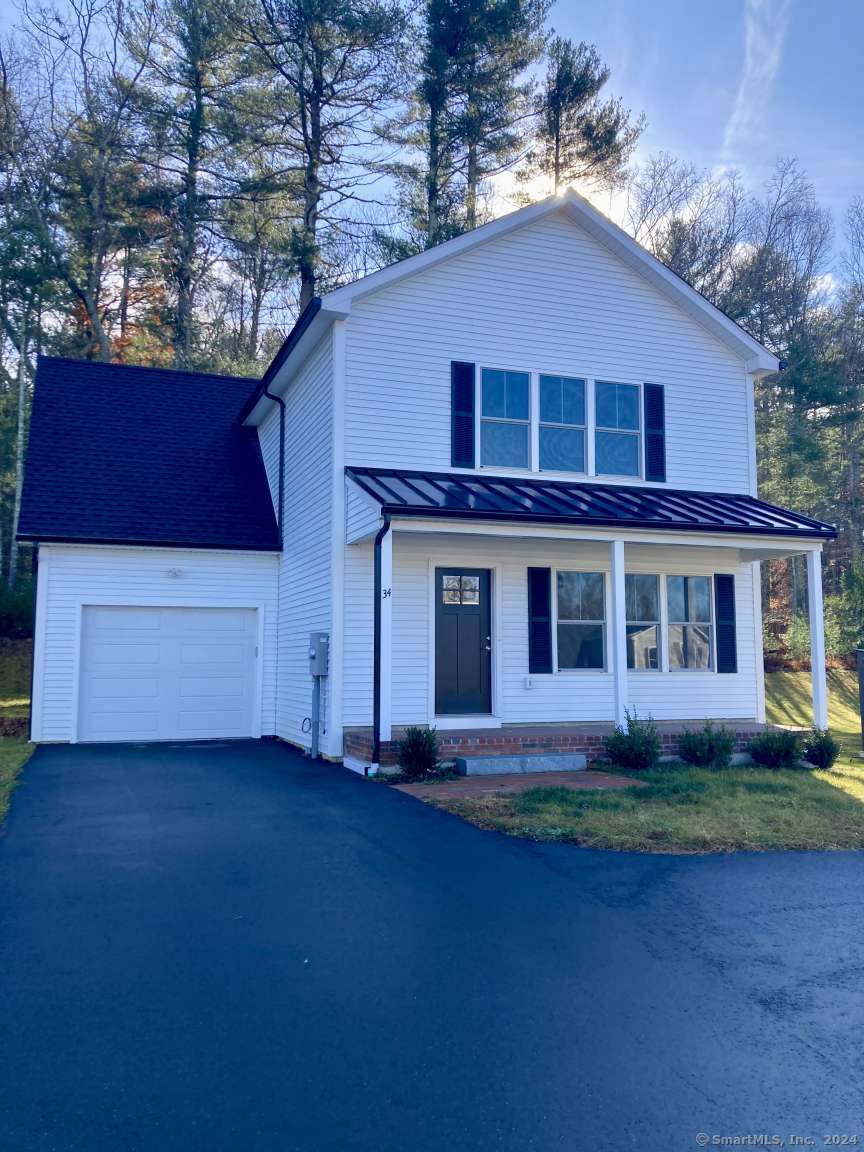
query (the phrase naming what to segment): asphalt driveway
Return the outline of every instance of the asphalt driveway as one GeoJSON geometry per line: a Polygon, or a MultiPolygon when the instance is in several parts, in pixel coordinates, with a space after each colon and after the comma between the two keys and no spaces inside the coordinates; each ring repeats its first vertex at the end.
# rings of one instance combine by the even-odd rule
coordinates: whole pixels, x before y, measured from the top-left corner
{"type": "Polygon", "coordinates": [[[483,832],[343,769],[311,764],[279,745],[240,743],[217,746],[43,747],[26,767],[0,847],[0,1149],[12,1152],[438,1152],[545,1149],[673,1151],[698,1147],[697,1136],[800,1135],[822,1147],[825,1134],[864,1135],[864,856],[848,854],[640,857],[537,845],[483,832]]]}

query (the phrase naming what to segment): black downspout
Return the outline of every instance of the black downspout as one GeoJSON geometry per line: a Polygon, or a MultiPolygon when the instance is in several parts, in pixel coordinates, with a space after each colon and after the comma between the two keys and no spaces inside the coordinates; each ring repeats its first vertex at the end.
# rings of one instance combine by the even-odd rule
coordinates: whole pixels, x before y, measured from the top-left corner
{"type": "Polygon", "coordinates": [[[33,592],[33,615],[30,672],[30,696],[28,722],[29,742],[33,742],[33,709],[35,674],[36,615],[38,600],[38,543],[34,541],[31,562],[33,592]]]}
{"type": "Polygon", "coordinates": [[[372,763],[377,768],[380,762],[381,666],[381,653],[380,649],[381,625],[382,582],[381,547],[384,538],[390,530],[390,520],[385,516],[374,541],[374,585],[373,668],[373,708],[372,763]]]}
{"type": "Polygon", "coordinates": [[[280,557],[277,584],[276,634],[275,639],[277,656],[274,686],[275,703],[274,710],[274,733],[278,732],[279,684],[279,661],[278,657],[280,640],[281,598],[282,581],[281,576],[282,557],[284,552],[284,515],[285,463],[285,430],[286,408],[284,400],[280,396],[270,393],[265,386],[263,395],[275,401],[279,406],[279,457],[278,480],[278,536],[280,557]]]}
{"type": "Polygon", "coordinates": [[[279,422],[279,461],[278,484],[278,533],[280,552],[284,546],[284,519],[283,512],[284,508],[285,464],[285,424],[286,406],[284,400],[279,396],[271,393],[265,388],[263,395],[277,403],[280,409],[279,422]]]}

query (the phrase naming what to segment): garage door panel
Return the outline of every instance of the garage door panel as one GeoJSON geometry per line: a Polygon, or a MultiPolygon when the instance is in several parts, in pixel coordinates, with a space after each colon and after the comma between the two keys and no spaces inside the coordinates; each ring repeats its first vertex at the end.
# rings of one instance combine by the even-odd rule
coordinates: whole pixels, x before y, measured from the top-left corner
{"type": "Polygon", "coordinates": [[[219,644],[205,643],[191,644],[183,643],[180,648],[180,660],[185,665],[196,664],[241,667],[246,653],[245,646],[237,644],[219,644]]]}
{"type": "Polygon", "coordinates": [[[113,666],[122,667],[132,665],[158,665],[160,658],[160,646],[156,644],[124,643],[120,644],[108,641],[97,641],[92,644],[90,651],[90,659],[91,667],[100,667],[113,666]]]}
{"type": "Polygon", "coordinates": [[[161,611],[150,608],[135,609],[107,606],[103,607],[87,607],[90,629],[95,632],[107,632],[113,635],[139,630],[146,632],[157,632],[161,630],[161,611]]]}
{"type": "Polygon", "coordinates": [[[91,699],[95,702],[106,699],[146,699],[153,700],[159,697],[160,691],[160,677],[131,677],[94,675],[91,680],[90,689],[91,699]]]}
{"type": "Polygon", "coordinates": [[[179,690],[181,698],[192,700],[196,699],[213,700],[236,700],[242,698],[244,691],[244,682],[242,677],[216,677],[212,676],[200,677],[181,676],[179,690]]]}
{"type": "Polygon", "coordinates": [[[84,607],[82,625],[79,722],[79,740],[137,740],[247,737],[255,733],[254,714],[257,673],[257,615],[254,609],[126,608],[84,607]]]}

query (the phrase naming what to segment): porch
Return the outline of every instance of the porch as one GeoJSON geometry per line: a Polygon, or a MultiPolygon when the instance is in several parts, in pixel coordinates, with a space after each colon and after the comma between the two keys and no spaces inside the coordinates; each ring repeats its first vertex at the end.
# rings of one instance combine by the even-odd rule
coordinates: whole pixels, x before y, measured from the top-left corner
{"type": "Polygon", "coordinates": [[[366,513],[351,508],[346,546],[346,605],[371,604],[370,696],[365,695],[360,663],[346,673],[342,734],[345,762],[375,766],[395,763],[397,739],[408,726],[436,728],[442,758],[564,755],[593,759],[601,753],[605,737],[633,711],[658,723],[665,754],[674,755],[680,730],[709,718],[735,728],[738,752],[765,725],[760,562],[769,558],[806,554],[813,661],[813,717],[821,728],[827,724],[821,584],[821,547],[834,530],[747,497],[494,478],[354,473],[350,478],[361,482],[366,513]]]}

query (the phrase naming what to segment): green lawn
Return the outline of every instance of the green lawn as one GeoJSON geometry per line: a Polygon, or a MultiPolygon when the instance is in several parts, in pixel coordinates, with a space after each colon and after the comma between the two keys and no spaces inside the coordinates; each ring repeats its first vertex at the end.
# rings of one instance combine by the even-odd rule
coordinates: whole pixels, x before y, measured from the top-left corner
{"type": "MultiPolygon", "coordinates": [[[[656,772],[638,774],[643,786],[608,792],[573,791],[559,788],[539,788],[516,796],[432,801],[480,826],[534,839],[567,841],[591,847],[654,852],[691,852],[743,850],[864,848],[864,762],[853,755],[860,745],[856,681],[852,672],[829,673],[830,722],[845,750],[831,772],[797,770],[777,772],[751,767],[714,771],[681,766],[660,767],[656,772]]],[[[766,677],[769,721],[802,727],[809,724],[810,690],[808,673],[772,673],[766,677]]]]}
{"type": "MultiPolygon", "coordinates": [[[[24,717],[28,715],[31,659],[31,642],[26,640],[11,640],[0,637],[0,718],[9,717],[13,718],[24,717]]],[[[24,738],[0,739],[0,824],[5,819],[11,794],[15,786],[18,774],[33,750],[24,738]]]]}

